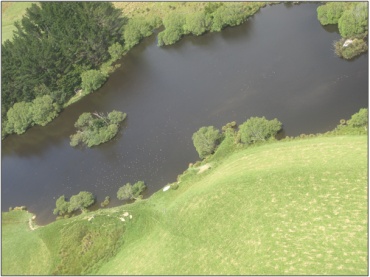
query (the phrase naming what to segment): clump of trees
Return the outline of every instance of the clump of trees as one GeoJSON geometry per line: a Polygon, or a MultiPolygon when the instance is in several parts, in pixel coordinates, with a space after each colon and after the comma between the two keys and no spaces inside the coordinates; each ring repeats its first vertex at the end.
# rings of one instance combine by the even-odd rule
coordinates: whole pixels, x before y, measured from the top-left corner
{"type": "Polygon", "coordinates": [[[16,103],[8,110],[7,115],[7,121],[3,122],[3,137],[8,134],[16,133],[17,134],[21,134],[25,132],[28,128],[34,125],[39,125],[44,126],[55,118],[60,110],[60,106],[53,101],[52,97],[48,95],[44,95],[36,98],[31,102],[24,102],[24,101],[16,103]]]}
{"type": "Polygon", "coordinates": [[[248,145],[273,139],[282,128],[282,123],[276,119],[268,120],[264,117],[251,117],[238,127],[235,121],[228,123],[222,127],[222,133],[213,126],[202,127],[192,135],[193,143],[201,159],[205,158],[214,153],[222,141],[226,138],[233,138],[227,142],[227,143],[248,145]]]}
{"type": "Polygon", "coordinates": [[[142,197],[141,194],[146,188],[146,186],[144,182],[143,181],[139,181],[132,185],[129,183],[119,188],[119,189],[117,192],[117,198],[120,200],[136,200],[142,197]]]}
{"type": "Polygon", "coordinates": [[[81,143],[82,143],[90,147],[106,142],[110,140],[118,133],[119,125],[126,117],[126,113],[114,110],[105,116],[104,114],[92,113],[84,113],[80,115],[74,126],[78,129],[77,133],[70,136],[70,146],[76,146],[81,143]]]}
{"type": "Polygon", "coordinates": [[[242,143],[247,144],[251,144],[260,141],[265,141],[270,138],[276,135],[280,131],[282,127],[282,123],[276,119],[276,118],[272,120],[268,120],[264,117],[252,117],[240,125],[239,129],[240,139],[242,143]]]}
{"type": "Polygon", "coordinates": [[[367,7],[368,3],[364,2],[330,2],[317,8],[317,13],[318,19],[322,25],[333,24],[338,24],[338,28],[342,39],[338,41],[334,42],[335,52],[337,55],[346,59],[350,59],[362,53],[367,51],[368,47],[365,39],[368,34],[368,9],[367,7]]]}
{"type": "Polygon", "coordinates": [[[237,2],[216,2],[209,2],[203,10],[185,14],[177,12],[173,12],[164,17],[163,24],[166,29],[158,34],[158,46],[166,45],[170,45],[180,40],[183,35],[192,34],[198,36],[208,31],[220,31],[226,27],[239,25],[246,21],[253,14],[266,4],[261,2],[251,2],[247,3],[237,2]]]}
{"type": "Polygon", "coordinates": [[[93,194],[89,192],[85,191],[81,191],[76,195],[71,196],[70,201],[66,201],[65,196],[63,195],[58,198],[56,202],[56,207],[53,212],[53,214],[61,216],[67,215],[79,210],[83,212],[84,211],[89,207],[94,204],[95,200],[95,198],[93,194]]]}
{"type": "Polygon", "coordinates": [[[125,20],[120,10],[115,8],[110,2],[40,2],[28,8],[25,15],[20,22],[15,23],[16,29],[12,41],[6,40],[2,45],[2,65],[1,69],[2,81],[1,103],[2,107],[2,124],[5,135],[14,132],[18,134],[23,132],[34,122],[41,125],[46,124],[43,116],[32,119],[32,114],[27,107],[19,118],[11,118],[12,112],[8,114],[11,108],[17,109],[16,102],[24,106],[38,98],[49,96],[52,102],[63,106],[74,94],[82,86],[88,89],[99,87],[106,77],[95,71],[105,62],[111,59],[109,48],[116,43],[123,44],[123,27],[125,20]]]}

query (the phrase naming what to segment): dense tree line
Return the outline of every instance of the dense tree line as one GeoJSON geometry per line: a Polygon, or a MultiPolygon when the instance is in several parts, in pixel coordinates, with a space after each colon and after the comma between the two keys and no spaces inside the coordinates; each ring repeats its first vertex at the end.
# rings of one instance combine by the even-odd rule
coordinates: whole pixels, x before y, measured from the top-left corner
{"type": "Polygon", "coordinates": [[[75,91],[81,88],[81,74],[89,70],[96,70],[104,62],[110,59],[109,47],[116,43],[123,43],[122,33],[125,19],[121,16],[121,11],[114,8],[110,2],[40,2],[38,5],[34,4],[28,9],[21,21],[16,23],[16,29],[12,41],[6,40],[2,46],[2,110],[3,128],[9,110],[16,102],[30,102],[37,98],[46,95],[50,96],[53,102],[60,105],[64,103],[73,95],[75,91]]]}
{"type": "Polygon", "coordinates": [[[6,40],[2,46],[2,138],[11,133],[22,134],[28,127],[38,124],[43,126],[54,118],[61,110],[72,96],[83,96],[101,87],[113,70],[112,63],[137,44],[145,37],[153,34],[154,30],[163,25],[165,29],[158,34],[158,45],[164,45],[173,44],[186,34],[200,35],[208,31],[219,31],[225,27],[239,25],[266,4],[257,2],[243,3],[239,2],[227,3],[208,2],[204,9],[184,14],[174,11],[165,15],[162,20],[158,15],[138,16],[127,19],[110,2],[41,2],[30,7],[21,21],[16,23],[16,29],[12,41],[6,40]],[[43,102],[44,119],[37,115],[35,102],[43,102]]]}
{"type": "Polygon", "coordinates": [[[226,27],[239,25],[247,20],[252,15],[267,3],[255,2],[246,3],[240,2],[233,2],[229,3],[225,2],[209,2],[204,10],[186,14],[173,12],[164,17],[163,22],[164,30],[158,34],[158,46],[175,44],[183,35],[192,34],[198,36],[208,31],[220,31],[226,27]]]}

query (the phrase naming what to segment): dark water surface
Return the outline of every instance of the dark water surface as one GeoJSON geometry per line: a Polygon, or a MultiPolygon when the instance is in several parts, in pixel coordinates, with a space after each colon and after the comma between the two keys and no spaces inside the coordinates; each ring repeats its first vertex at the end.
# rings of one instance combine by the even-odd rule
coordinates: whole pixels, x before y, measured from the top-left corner
{"type": "Polygon", "coordinates": [[[39,224],[47,223],[55,218],[52,214],[56,199],[63,194],[68,197],[84,189],[94,193],[99,203],[109,194],[113,205],[120,203],[116,198],[118,188],[128,182],[145,181],[148,186],[146,197],[166,185],[176,180],[176,176],[185,170],[189,162],[199,159],[191,141],[192,134],[203,126],[213,125],[218,128],[233,120],[241,123],[252,116],[264,116],[269,119],[277,118],[283,123],[286,136],[323,132],[333,129],[342,118],[348,118],[362,107],[368,107],[368,55],[363,55],[352,61],[343,60],[334,55],[332,42],[340,38],[335,28],[321,26],[316,18],[317,4],[307,3],[290,7],[276,5],[264,8],[244,25],[199,37],[187,37],[173,46],[161,48],[157,47],[154,35],[137,46],[121,61],[122,65],[101,89],[68,108],[56,119],[45,127],[34,127],[21,136],[10,136],[2,142],[2,210],[6,211],[11,206],[26,205],[30,211],[37,214],[39,224]],[[69,136],[75,132],[73,125],[82,112],[108,112],[114,109],[126,112],[128,117],[119,135],[111,142],[90,149],[69,147],[69,136]]]}

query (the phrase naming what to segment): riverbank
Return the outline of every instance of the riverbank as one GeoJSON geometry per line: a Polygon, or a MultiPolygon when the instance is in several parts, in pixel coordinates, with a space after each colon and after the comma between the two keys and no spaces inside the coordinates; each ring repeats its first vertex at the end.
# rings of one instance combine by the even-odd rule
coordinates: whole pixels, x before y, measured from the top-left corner
{"type": "Polygon", "coordinates": [[[15,211],[3,213],[3,247],[2,256],[3,274],[30,275],[36,274],[103,275],[214,275],[261,275],[314,275],[346,275],[367,274],[367,135],[347,135],[331,137],[322,136],[311,138],[280,141],[240,150],[225,151],[226,147],[219,148],[223,153],[188,169],[180,176],[177,189],[161,190],[153,194],[150,198],[127,205],[90,212],[73,218],[60,220],[33,231],[29,230],[28,221],[30,216],[25,212],[15,211]],[[199,169],[208,162],[213,166],[199,175],[199,169]],[[132,217],[124,217],[129,213],[132,217]]]}

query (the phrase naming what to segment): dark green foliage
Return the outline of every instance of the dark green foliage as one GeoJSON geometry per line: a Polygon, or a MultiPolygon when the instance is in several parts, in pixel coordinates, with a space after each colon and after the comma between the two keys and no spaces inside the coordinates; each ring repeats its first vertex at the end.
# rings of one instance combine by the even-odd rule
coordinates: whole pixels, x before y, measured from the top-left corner
{"type": "Polygon", "coordinates": [[[207,126],[209,127],[201,127],[198,131],[194,133],[192,137],[193,143],[198,153],[200,158],[204,158],[214,152],[219,141],[221,137],[220,131],[216,129],[212,126],[207,126]]]}
{"type": "Polygon", "coordinates": [[[367,9],[368,3],[366,2],[361,2],[359,3],[352,3],[351,8],[345,11],[344,11],[342,15],[338,21],[338,25],[339,31],[342,37],[346,38],[351,37],[358,35],[366,35],[368,30],[368,7],[367,9]]]}
{"type": "Polygon", "coordinates": [[[81,83],[82,90],[88,93],[89,93],[96,90],[101,87],[106,80],[106,76],[98,70],[90,70],[83,72],[81,75],[82,85],[81,83]]]}
{"type": "Polygon", "coordinates": [[[131,199],[129,200],[137,199],[140,195],[146,188],[145,184],[143,181],[139,181],[132,185],[129,183],[119,188],[119,189],[117,192],[117,198],[120,200],[124,200],[131,199]]]}
{"type": "Polygon", "coordinates": [[[268,120],[264,117],[260,118],[261,117],[252,117],[241,125],[239,130],[241,142],[248,144],[254,143],[258,141],[264,141],[270,138],[275,136],[282,127],[282,123],[277,120],[276,118],[272,120],[268,120]]]}
{"type": "Polygon", "coordinates": [[[318,19],[322,25],[333,24],[337,24],[339,19],[342,15],[344,11],[348,8],[348,3],[344,2],[329,2],[324,5],[318,7],[317,9],[317,13],[318,19]]]}
{"type": "Polygon", "coordinates": [[[30,102],[38,96],[48,95],[52,96],[54,102],[61,104],[65,103],[81,85],[81,73],[87,70],[97,68],[110,57],[108,51],[109,46],[117,42],[122,42],[121,34],[124,20],[121,16],[121,11],[114,8],[110,2],[41,2],[37,5],[33,5],[29,8],[21,21],[16,24],[17,29],[12,41],[6,40],[2,46],[2,107],[5,113],[17,102],[30,102]]]}
{"type": "Polygon", "coordinates": [[[364,108],[362,108],[356,114],[352,115],[350,120],[347,121],[347,124],[354,127],[363,127],[368,125],[368,109],[364,108]]]}
{"type": "Polygon", "coordinates": [[[80,210],[82,211],[90,206],[95,202],[95,198],[93,194],[89,192],[85,191],[82,191],[76,195],[73,195],[70,199],[68,207],[68,212],[70,213],[75,211],[80,210]]]}
{"type": "Polygon", "coordinates": [[[66,214],[68,212],[69,206],[69,202],[66,201],[64,195],[63,195],[59,197],[56,202],[56,207],[53,211],[54,216],[55,215],[59,215],[62,216],[66,214]]]}
{"type": "Polygon", "coordinates": [[[96,113],[82,113],[76,122],[74,127],[78,128],[77,133],[70,136],[71,141],[70,142],[70,146],[76,146],[80,143],[84,143],[89,147],[103,143],[108,141],[112,139],[118,132],[119,124],[126,118],[126,114],[118,111],[114,110],[106,116],[96,113]]]}

